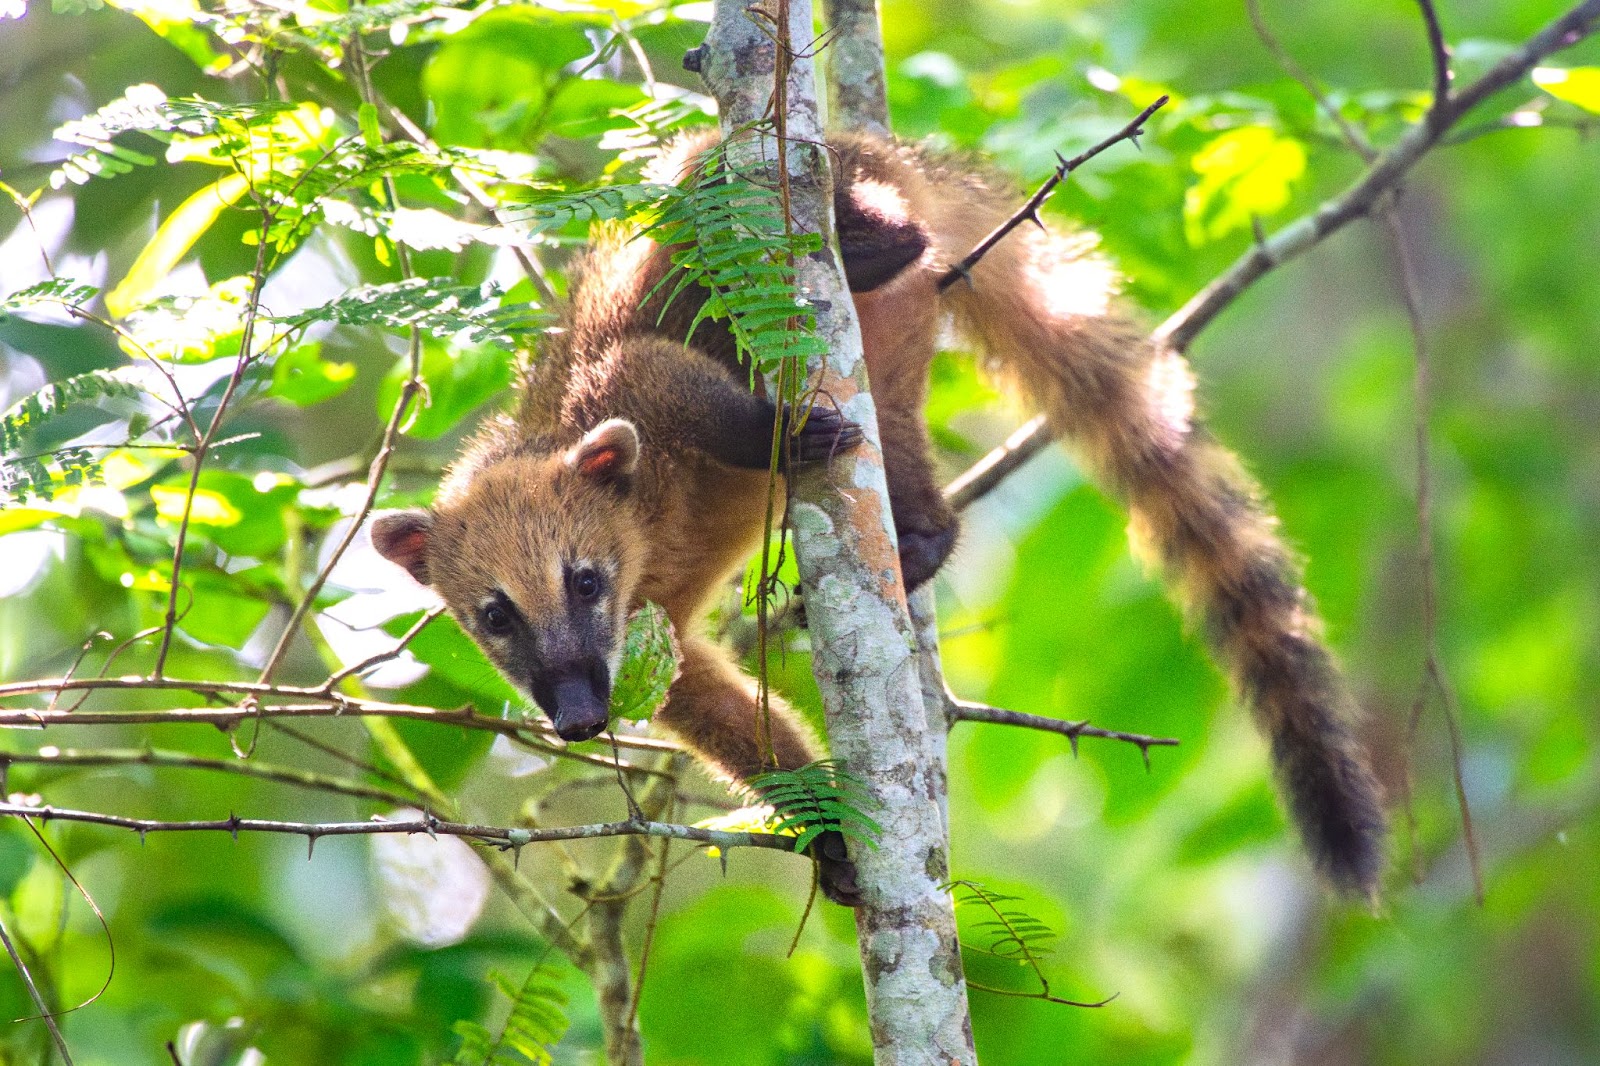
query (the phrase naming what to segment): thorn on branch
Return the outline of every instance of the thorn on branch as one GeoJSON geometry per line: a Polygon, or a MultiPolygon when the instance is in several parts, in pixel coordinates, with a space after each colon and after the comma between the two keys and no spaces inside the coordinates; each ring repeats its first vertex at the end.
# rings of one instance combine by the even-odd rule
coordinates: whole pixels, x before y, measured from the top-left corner
{"type": "Polygon", "coordinates": [[[1153,114],[1168,102],[1169,96],[1163,95],[1116,133],[1069,160],[1057,152],[1058,168],[1014,214],[987,236],[964,259],[948,268],[937,284],[941,293],[963,277],[971,284],[970,271],[988,252],[1021,223],[1030,219],[1042,226],[1039,216],[1039,209],[1061,183],[1076,169],[1100,153],[1123,140],[1132,140],[1137,148],[1137,137],[1144,132],[1144,125],[1153,114]]]}

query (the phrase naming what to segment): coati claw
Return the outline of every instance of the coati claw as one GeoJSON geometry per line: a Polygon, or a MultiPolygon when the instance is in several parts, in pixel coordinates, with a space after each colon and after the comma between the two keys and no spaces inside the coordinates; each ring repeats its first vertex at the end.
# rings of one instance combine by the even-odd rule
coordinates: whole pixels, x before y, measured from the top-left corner
{"type": "MultiPolygon", "coordinates": [[[[814,403],[804,415],[804,422],[799,431],[791,436],[791,462],[810,462],[830,459],[837,453],[850,450],[862,442],[863,435],[859,425],[847,419],[834,408],[814,403]]],[[[786,408],[786,424],[792,423],[796,416],[794,408],[786,408]]]]}
{"type": "Polygon", "coordinates": [[[854,863],[849,859],[845,841],[841,833],[833,830],[820,834],[807,849],[818,865],[819,885],[824,895],[834,903],[853,908],[861,906],[863,902],[854,863]]]}

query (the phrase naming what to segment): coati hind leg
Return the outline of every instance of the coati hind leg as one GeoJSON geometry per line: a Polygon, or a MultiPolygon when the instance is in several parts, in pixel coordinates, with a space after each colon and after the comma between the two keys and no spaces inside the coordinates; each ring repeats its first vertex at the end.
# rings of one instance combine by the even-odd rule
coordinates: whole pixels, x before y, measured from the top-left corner
{"type": "MultiPolygon", "coordinates": [[[[681,671],[654,720],[681,740],[701,761],[728,779],[744,782],[766,769],[795,769],[821,757],[816,741],[781,700],[771,697],[765,717],[757,699],[754,680],[742,673],[716,644],[697,636],[681,640],[681,671]]],[[[820,885],[828,898],[850,907],[860,903],[854,867],[849,861],[840,835],[826,832],[810,849],[819,864],[820,885]]]]}
{"type": "Polygon", "coordinates": [[[959,517],[945,500],[932,460],[933,449],[924,416],[930,363],[934,354],[939,323],[937,298],[922,272],[916,271],[882,291],[856,296],[868,372],[878,417],[891,505],[897,531],[903,576],[908,592],[933,577],[952,551],[959,529],[959,517]],[[930,288],[926,294],[906,291],[918,287],[930,288]]]}
{"type": "Polygon", "coordinates": [[[860,323],[865,357],[881,435],[887,481],[898,538],[903,578],[909,592],[933,577],[954,547],[960,520],[944,499],[932,462],[933,451],[924,416],[929,368],[936,349],[940,317],[938,294],[927,271],[916,265],[928,249],[929,237],[921,224],[872,202],[873,183],[843,179],[835,198],[841,255],[860,323]]]}

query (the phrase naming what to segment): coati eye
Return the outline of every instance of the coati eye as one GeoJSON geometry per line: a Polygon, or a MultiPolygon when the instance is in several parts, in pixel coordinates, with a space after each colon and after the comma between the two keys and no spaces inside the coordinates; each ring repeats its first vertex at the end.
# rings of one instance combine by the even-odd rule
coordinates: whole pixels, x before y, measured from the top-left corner
{"type": "Polygon", "coordinates": [[[492,633],[503,634],[509,631],[512,626],[512,619],[510,613],[499,604],[491,603],[481,609],[481,617],[486,628],[492,633]]]}
{"type": "Polygon", "coordinates": [[[574,572],[571,581],[572,592],[582,601],[593,601],[598,595],[601,588],[601,580],[598,574],[591,568],[586,567],[574,572]]]}

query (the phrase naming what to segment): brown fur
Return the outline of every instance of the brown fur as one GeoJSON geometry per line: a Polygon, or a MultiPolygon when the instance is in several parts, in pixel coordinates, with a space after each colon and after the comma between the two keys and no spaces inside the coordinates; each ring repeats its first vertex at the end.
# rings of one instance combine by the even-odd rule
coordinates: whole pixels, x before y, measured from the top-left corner
{"type": "MultiPolygon", "coordinates": [[[[1210,640],[1268,736],[1294,813],[1318,865],[1337,886],[1372,894],[1381,871],[1384,822],[1379,789],[1351,732],[1352,703],[1319,636],[1319,621],[1255,486],[1196,419],[1188,367],[1177,353],[1157,349],[1110,305],[1116,278],[1085,238],[1028,230],[1008,236],[975,267],[970,280],[939,293],[936,280],[1013,210],[1015,194],[979,171],[917,150],[861,137],[833,141],[839,239],[859,311],[907,585],[927,580],[951,551],[958,524],[935,479],[922,407],[939,328],[947,315],[1048,418],[1131,513],[1131,529],[1203,621],[1210,640]]],[[[472,615],[488,587],[502,589],[538,632],[577,617],[552,560],[605,560],[616,596],[597,645],[618,639],[626,612],[648,598],[666,608],[683,641],[683,672],[658,718],[719,772],[741,780],[771,762],[759,739],[754,686],[700,630],[708,602],[742,565],[763,536],[767,475],[761,468],[775,413],[771,404],[750,392],[725,329],[707,321],[683,344],[697,305],[691,290],[665,311],[650,293],[667,268],[666,253],[648,241],[602,232],[578,276],[566,322],[528,374],[518,417],[490,428],[451,471],[431,515],[384,520],[373,533],[381,551],[433,585],[512,679],[521,682],[472,615]],[[598,478],[575,456],[609,419],[626,419],[637,431],[637,462],[597,461],[598,478]]],[[[815,758],[816,745],[785,707],[774,700],[770,756],[787,768],[815,758]]],[[[658,163],[656,180],[673,180],[710,137],[690,137],[658,163]]]]}

